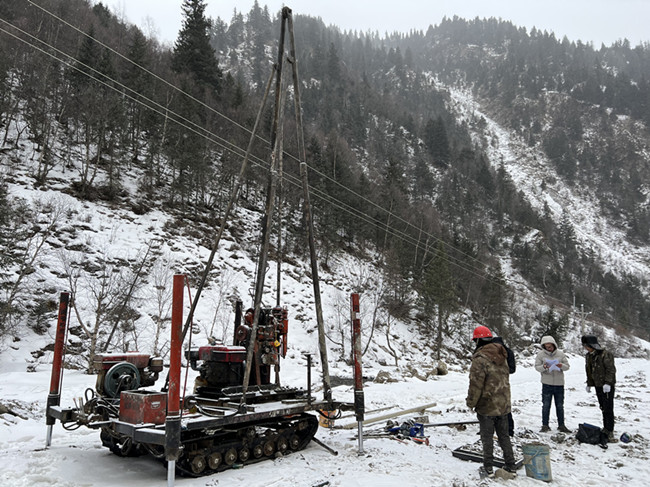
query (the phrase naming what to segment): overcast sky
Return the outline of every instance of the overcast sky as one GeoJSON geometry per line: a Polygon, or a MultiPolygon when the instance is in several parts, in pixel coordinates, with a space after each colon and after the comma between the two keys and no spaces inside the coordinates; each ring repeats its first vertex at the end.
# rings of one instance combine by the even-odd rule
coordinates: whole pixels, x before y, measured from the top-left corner
{"type": "MultiPolygon", "coordinates": [[[[334,24],[342,29],[366,31],[377,30],[381,34],[394,31],[407,32],[413,28],[425,30],[431,25],[439,24],[443,17],[457,15],[466,19],[494,17],[512,21],[515,25],[551,31],[560,39],[565,35],[573,41],[593,42],[596,49],[603,43],[609,45],[619,39],[627,38],[633,46],[650,40],[648,25],[650,18],[650,0],[403,0],[399,1],[373,0],[258,0],[261,7],[267,5],[273,15],[286,3],[295,13],[320,17],[327,24],[334,24]]],[[[148,34],[154,34],[163,42],[173,44],[181,25],[181,0],[101,0],[116,13],[130,22],[140,26],[148,34]]],[[[207,16],[214,18],[220,17],[229,24],[235,8],[247,15],[255,0],[207,0],[207,16]]]]}

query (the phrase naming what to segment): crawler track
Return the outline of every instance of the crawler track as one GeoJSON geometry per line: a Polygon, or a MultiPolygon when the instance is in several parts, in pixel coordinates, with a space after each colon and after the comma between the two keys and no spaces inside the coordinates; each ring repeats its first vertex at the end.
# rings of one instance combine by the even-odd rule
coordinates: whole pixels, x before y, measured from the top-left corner
{"type": "MultiPolygon", "coordinates": [[[[182,453],[176,464],[177,473],[184,476],[197,477],[213,474],[230,468],[234,465],[246,465],[259,462],[266,459],[271,459],[305,448],[317,432],[318,420],[313,414],[301,413],[292,416],[261,420],[243,425],[213,429],[203,429],[183,432],[181,437],[182,453]]],[[[137,456],[149,453],[164,462],[164,449],[159,445],[136,443],[128,436],[117,435],[106,429],[101,430],[102,443],[118,456],[137,456]]]]}
{"type": "Polygon", "coordinates": [[[305,448],[314,436],[318,428],[318,419],[310,414],[304,413],[293,417],[282,418],[272,421],[264,421],[241,428],[228,430],[195,432],[190,436],[182,436],[183,454],[176,464],[177,472],[182,475],[195,477],[208,475],[228,469],[235,465],[247,465],[305,448]]]}

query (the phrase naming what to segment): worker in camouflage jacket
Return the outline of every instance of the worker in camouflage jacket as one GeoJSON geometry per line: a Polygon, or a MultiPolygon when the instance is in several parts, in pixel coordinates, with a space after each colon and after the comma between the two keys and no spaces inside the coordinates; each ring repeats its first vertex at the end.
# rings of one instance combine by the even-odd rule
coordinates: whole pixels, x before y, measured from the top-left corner
{"type": "Polygon", "coordinates": [[[614,402],[616,375],[616,368],[613,354],[600,345],[596,336],[592,335],[586,335],[582,337],[582,343],[587,352],[586,359],[587,392],[591,392],[591,388],[594,387],[602,414],[603,420],[603,431],[607,436],[610,442],[615,441],[613,434],[615,420],[614,419],[614,402]]]}
{"type": "Polygon", "coordinates": [[[466,404],[469,408],[474,409],[479,420],[481,441],[483,446],[483,468],[488,476],[494,475],[494,453],[493,436],[496,431],[499,444],[503,452],[505,465],[504,470],[514,476],[516,468],[514,455],[508,431],[508,415],[511,411],[511,398],[509,380],[509,372],[506,349],[502,344],[494,342],[492,334],[486,326],[479,326],[474,331],[473,340],[476,344],[476,348],[472,358],[469,377],[469,386],[466,404]]]}

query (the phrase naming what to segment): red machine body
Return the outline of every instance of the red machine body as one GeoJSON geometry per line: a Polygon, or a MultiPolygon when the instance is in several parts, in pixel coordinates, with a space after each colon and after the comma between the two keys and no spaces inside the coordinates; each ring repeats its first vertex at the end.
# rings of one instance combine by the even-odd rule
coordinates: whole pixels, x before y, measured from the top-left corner
{"type": "Polygon", "coordinates": [[[197,360],[231,363],[243,363],[246,358],[246,349],[242,346],[229,346],[222,344],[217,344],[215,345],[199,347],[198,353],[197,360]]]}
{"type": "Polygon", "coordinates": [[[167,393],[140,390],[124,391],[120,393],[119,414],[119,420],[133,424],[164,424],[166,419],[167,407],[167,393]]]}
{"type": "Polygon", "coordinates": [[[148,354],[137,352],[127,352],[124,353],[99,354],[95,356],[93,363],[95,369],[98,373],[97,377],[96,388],[98,395],[113,398],[119,398],[121,392],[154,385],[163,369],[163,360],[159,357],[152,357],[148,354]]]}
{"type": "MultiPolygon", "coordinates": [[[[254,315],[253,308],[242,314],[242,304],[239,300],[236,305],[236,320],[234,332],[233,345],[219,343],[186,351],[186,356],[190,362],[192,369],[201,372],[195,383],[195,392],[211,396],[218,396],[223,389],[242,386],[246,366],[247,352],[251,340],[254,315]]],[[[287,354],[288,313],[287,308],[278,306],[273,308],[264,308],[260,310],[256,332],[253,338],[253,352],[251,368],[250,383],[257,386],[270,385],[273,380],[273,374],[275,370],[275,382],[279,384],[279,374],[280,360],[287,354]]]]}
{"type": "MultiPolygon", "coordinates": [[[[251,383],[258,385],[266,385],[271,383],[271,367],[274,367],[276,374],[276,383],[280,381],[278,375],[280,359],[286,357],[287,347],[288,321],[288,310],[284,307],[277,306],[272,308],[261,309],[254,341],[253,361],[251,371],[251,383]]],[[[254,318],[254,311],[251,307],[244,315],[244,323],[236,325],[234,343],[248,348],[251,338],[252,326],[254,318]]]]}
{"type": "MultiPolygon", "coordinates": [[[[128,352],[122,353],[100,354],[96,355],[93,363],[97,371],[110,369],[114,365],[121,362],[127,362],[132,364],[139,369],[143,369],[149,365],[150,355],[138,352],[128,352]]],[[[162,372],[162,367],[158,370],[162,372]]]]}

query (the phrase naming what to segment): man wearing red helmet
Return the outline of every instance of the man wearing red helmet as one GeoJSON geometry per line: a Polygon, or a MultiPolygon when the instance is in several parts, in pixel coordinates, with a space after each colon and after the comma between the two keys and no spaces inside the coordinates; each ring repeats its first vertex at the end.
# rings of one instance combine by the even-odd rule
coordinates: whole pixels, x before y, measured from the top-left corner
{"type": "Polygon", "coordinates": [[[504,346],[493,341],[493,335],[486,326],[477,326],[473,334],[473,340],[476,344],[476,348],[472,358],[469,377],[470,381],[466,403],[468,407],[475,410],[479,421],[481,439],[483,447],[483,468],[488,476],[494,476],[494,453],[493,436],[496,430],[499,444],[503,452],[505,465],[501,476],[511,478],[516,475],[515,459],[508,431],[508,415],[511,411],[511,398],[509,380],[509,368],[507,362],[507,353],[504,346]]]}

